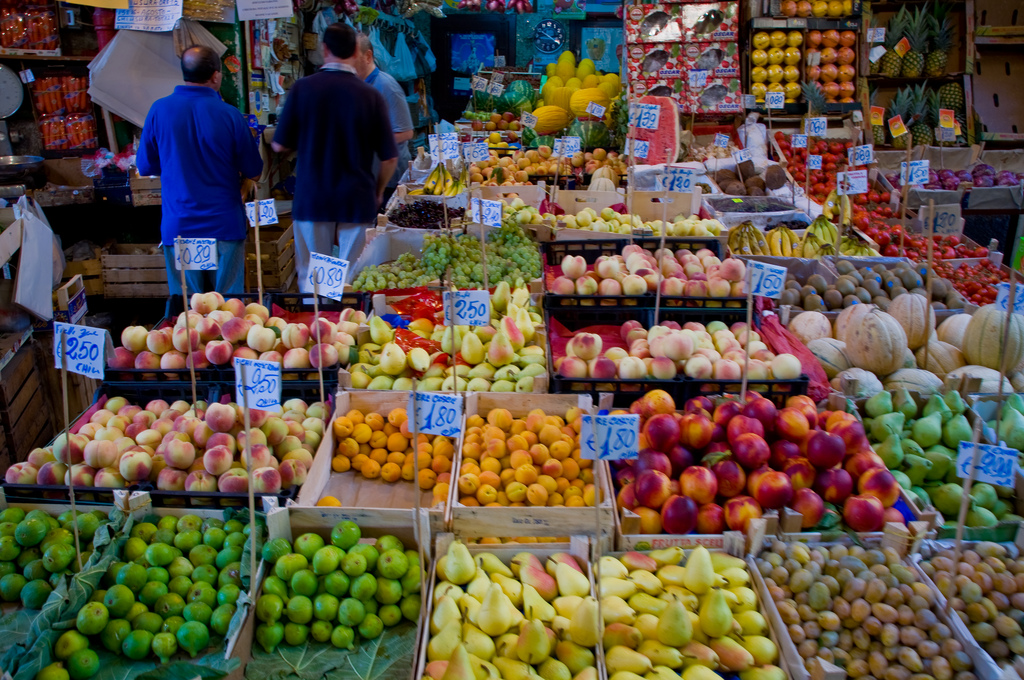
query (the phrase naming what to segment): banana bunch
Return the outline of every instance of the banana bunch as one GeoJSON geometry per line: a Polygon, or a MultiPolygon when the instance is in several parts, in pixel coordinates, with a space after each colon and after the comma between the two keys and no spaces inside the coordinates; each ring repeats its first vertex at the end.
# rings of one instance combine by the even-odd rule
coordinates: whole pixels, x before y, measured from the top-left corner
{"type": "Polygon", "coordinates": [[[858,238],[849,236],[843,238],[840,244],[840,254],[849,256],[860,257],[868,257],[879,256],[880,252],[869,246],[858,238]]]}
{"type": "Polygon", "coordinates": [[[786,226],[782,225],[767,232],[765,236],[772,256],[779,256],[790,257],[794,256],[794,248],[799,248],[800,244],[800,237],[796,235],[793,231],[786,226]]]}
{"type": "Polygon", "coordinates": [[[751,222],[747,221],[729,230],[728,243],[729,248],[734,255],[773,255],[764,236],[751,222]]]}
{"type": "Polygon", "coordinates": [[[464,181],[467,177],[461,176],[457,179],[453,177],[445,165],[438,163],[428,176],[422,189],[410,190],[409,195],[455,196],[465,190],[466,185],[464,181]]]}
{"type": "Polygon", "coordinates": [[[821,215],[814,220],[808,227],[806,231],[806,235],[815,235],[823,243],[835,243],[838,235],[836,226],[823,215],[821,215]]]}
{"type": "Polygon", "coordinates": [[[830,192],[823,205],[823,216],[828,220],[834,220],[842,224],[849,224],[852,220],[852,205],[847,195],[840,195],[834,190],[830,192]]]}
{"type": "Polygon", "coordinates": [[[798,248],[794,249],[794,256],[812,259],[818,259],[826,255],[830,255],[834,254],[834,241],[824,241],[816,234],[808,230],[798,248]]]}

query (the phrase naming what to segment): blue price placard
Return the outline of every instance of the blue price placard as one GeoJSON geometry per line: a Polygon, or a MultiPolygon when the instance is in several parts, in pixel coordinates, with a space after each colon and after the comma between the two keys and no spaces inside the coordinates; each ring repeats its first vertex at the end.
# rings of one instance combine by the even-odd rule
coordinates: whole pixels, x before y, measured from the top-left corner
{"type": "Polygon", "coordinates": [[[752,161],[752,155],[750,149],[744,149],[742,150],[738,150],[732,153],[732,157],[737,164],[747,161],[752,161]]]}
{"type": "Polygon", "coordinates": [[[751,271],[751,291],[753,295],[778,299],[785,285],[787,268],[756,261],[751,261],[747,263],[751,271]]]}
{"type": "Polygon", "coordinates": [[[462,145],[464,158],[468,162],[472,163],[485,162],[489,160],[489,151],[487,142],[479,142],[475,143],[467,143],[462,145]]]}
{"type": "MultiPolygon", "coordinates": [[[[1005,312],[1008,309],[1010,293],[1010,285],[1007,281],[996,285],[997,295],[995,302],[997,309],[1005,312]]],[[[1024,313],[1024,284],[1017,283],[1014,300],[1014,313],[1024,313]]]]}
{"type": "Polygon", "coordinates": [[[487,81],[485,78],[478,76],[473,76],[471,82],[471,89],[475,91],[487,91],[487,81]]]}
{"type": "Polygon", "coordinates": [[[234,359],[236,390],[235,398],[237,403],[249,408],[280,413],[282,409],[281,404],[281,390],[282,386],[281,365],[277,362],[256,360],[237,357],[234,359]],[[243,365],[245,374],[243,379],[243,365]]]}
{"type": "Polygon", "coordinates": [[[649,152],[649,142],[640,140],[634,140],[628,140],[627,148],[633,150],[633,155],[637,158],[647,159],[649,152]]]}
{"type": "Polygon", "coordinates": [[[775,110],[784,108],[785,102],[785,94],[782,92],[766,92],[766,108],[775,110]]]}
{"type": "Polygon", "coordinates": [[[791,138],[791,142],[792,148],[808,148],[808,135],[804,134],[793,134],[791,138]]]}
{"type": "Polygon", "coordinates": [[[581,458],[591,460],[629,460],[638,458],[639,428],[639,415],[603,415],[593,416],[588,414],[583,416],[580,434],[581,458]]]}
{"type": "Polygon", "coordinates": [[[873,162],[873,145],[868,144],[852,147],[848,150],[848,158],[850,166],[858,166],[867,165],[873,162]]]}
{"type": "Polygon", "coordinates": [[[822,137],[827,134],[827,118],[823,117],[814,117],[805,120],[805,133],[809,136],[822,137]]]}
{"type": "Polygon", "coordinates": [[[920,185],[928,182],[929,174],[929,160],[921,160],[919,161],[911,161],[909,169],[909,181],[907,178],[907,162],[901,162],[900,167],[900,182],[912,185],[920,185]]]}
{"type": "Polygon", "coordinates": [[[463,399],[461,395],[432,392],[411,392],[406,412],[413,415],[418,432],[422,433],[453,437],[457,436],[461,429],[463,405],[463,399]]]}
{"type": "Polygon", "coordinates": [[[217,270],[217,240],[209,238],[180,238],[175,239],[175,248],[176,254],[175,265],[178,270],[217,270]]]}
{"type": "Polygon", "coordinates": [[[603,118],[606,111],[606,107],[600,105],[593,101],[589,102],[586,108],[587,113],[594,116],[599,118],[603,118]]]}
{"type": "Polygon", "coordinates": [[[443,291],[443,303],[446,325],[486,326],[490,325],[490,293],[485,290],[461,290],[457,291],[443,291]],[[454,320],[451,318],[454,313],[454,320]]]}
{"type": "Polygon", "coordinates": [[[974,446],[979,447],[980,455],[974,478],[978,481],[1004,487],[1013,487],[1016,472],[1019,466],[1018,461],[1019,452],[1014,449],[999,446],[980,444],[975,445],[972,442],[961,441],[958,448],[957,463],[957,473],[960,478],[968,479],[970,476],[974,453],[974,446]]]}
{"type": "Polygon", "coordinates": [[[653,130],[657,129],[660,118],[660,106],[653,104],[635,104],[630,107],[629,124],[637,128],[653,130]]]}
{"type": "Polygon", "coordinates": [[[807,168],[809,169],[822,170],[822,155],[809,155],[807,159],[807,168]]]}
{"type": "Polygon", "coordinates": [[[722,133],[716,133],[714,142],[715,146],[722,148],[727,148],[729,144],[730,140],[729,135],[722,133]]]}
{"type": "Polygon", "coordinates": [[[319,294],[341,302],[344,291],[349,265],[348,261],[313,252],[310,256],[307,292],[314,292],[314,281],[319,294]]]}
{"type": "Polygon", "coordinates": [[[62,352],[66,351],[68,371],[91,378],[102,380],[104,378],[105,350],[112,351],[112,345],[107,330],[85,326],[61,323],[54,323],[54,338],[53,342],[55,367],[59,369],[63,367],[62,352]],[[62,347],[61,337],[66,338],[62,347]]]}
{"type": "MultiPolygon", "coordinates": [[[[259,200],[259,222],[260,226],[272,225],[280,223],[278,217],[276,210],[276,202],[274,198],[259,200]]],[[[247,202],[245,206],[247,216],[250,226],[255,226],[256,222],[255,202],[247,202]]]]}
{"type": "Polygon", "coordinates": [[[555,140],[553,152],[557,156],[570,156],[581,151],[581,141],[579,137],[571,136],[559,138],[555,140]]]}
{"type": "Polygon", "coordinates": [[[664,180],[663,181],[663,190],[675,192],[688,192],[692,190],[694,181],[694,170],[690,168],[667,166],[664,180]]]}
{"type": "Polygon", "coordinates": [[[495,201],[476,198],[472,198],[472,203],[471,218],[474,223],[497,227],[501,226],[502,212],[502,205],[500,201],[495,201]]]}
{"type": "Polygon", "coordinates": [[[709,74],[709,70],[690,70],[688,73],[688,84],[691,89],[704,89],[707,85],[708,78],[709,74]]]}
{"type": "Polygon", "coordinates": [[[529,112],[523,112],[520,117],[521,122],[523,126],[531,129],[535,128],[537,121],[537,117],[533,114],[529,112]]]}

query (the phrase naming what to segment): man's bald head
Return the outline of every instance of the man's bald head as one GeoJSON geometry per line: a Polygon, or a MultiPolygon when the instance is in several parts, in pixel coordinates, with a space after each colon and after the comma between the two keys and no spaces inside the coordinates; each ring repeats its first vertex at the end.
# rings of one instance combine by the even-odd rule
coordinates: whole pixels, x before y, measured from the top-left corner
{"type": "Polygon", "coordinates": [[[208,46],[195,46],[189,48],[182,54],[181,63],[183,78],[186,83],[199,84],[210,84],[221,70],[221,62],[215,51],[208,46]]]}
{"type": "Polygon", "coordinates": [[[375,67],[373,47],[368,35],[358,31],[356,41],[357,45],[356,56],[356,67],[359,77],[365,80],[373,71],[375,67]]]}

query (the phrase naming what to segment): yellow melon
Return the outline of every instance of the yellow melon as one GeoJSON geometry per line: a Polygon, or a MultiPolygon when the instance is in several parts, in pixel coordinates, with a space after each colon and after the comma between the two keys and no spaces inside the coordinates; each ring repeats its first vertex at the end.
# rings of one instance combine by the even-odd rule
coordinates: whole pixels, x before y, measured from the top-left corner
{"type": "Polygon", "coordinates": [[[581,78],[594,73],[596,69],[594,62],[590,58],[585,58],[580,61],[577,67],[577,76],[581,78]]]}
{"type": "MultiPolygon", "coordinates": [[[[594,88],[598,87],[601,81],[596,75],[591,74],[583,77],[582,80],[582,87],[585,89],[594,88]]],[[[576,75],[579,75],[578,71],[576,75]]]]}
{"type": "Polygon", "coordinates": [[[546,64],[546,75],[550,77],[555,75],[556,71],[556,64],[554,62],[546,64]]]}
{"type": "Polygon", "coordinates": [[[582,82],[579,78],[573,77],[569,77],[565,82],[565,86],[570,88],[574,90],[582,89],[582,82]]]}
{"type": "Polygon", "coordinates": [[[538,134],[543,135],[554,133],[564,128],[569,123],[570,117],[569,113],[565,110],[556,106],[547,105],[547,106],[537,108],[533,113],[537,118],[535,130],[538,134]]]}
{"type": "Polygon", "coordinates": [[[618,98],[619,92],[618,87],[614,84],[605,81],[600,83],[597,87],[599,89],[610,99],[618,98]]]}
{"type": "Polygon", "coordinates": [[[577,116],[582,116],[589,115],[587,112],[587,107],[590,102],[594,102],[599,105],[607,109],[610,104],[610,100],[603,91],[597,88],[591,88],[587,89],[581,89],[572,94],[570,101],[570,110],[577,116]]]}
{"type": "Polygon", "coordinates": [[[567,87],[559,87],[549,90],[545,98],[545,102],[550,105],[558,106],[568,112],[571,110],[571,98],[574,91],[567,87]]]}
{"type": "Polygon", "coordinates": [[[566,62],[571,63],[575,66],[575,56],[572,51],[566,50],[561,53],[558,59],[558,63],[562,63],[566,62]]]}
{"type": "Polygon", "coordinates": [[[562,62],[560,61],[556,66],[556,74],[560,77],[566,80],[573,79],[575,78],[575,68],[572,63],[566,61],[562,62]]]}

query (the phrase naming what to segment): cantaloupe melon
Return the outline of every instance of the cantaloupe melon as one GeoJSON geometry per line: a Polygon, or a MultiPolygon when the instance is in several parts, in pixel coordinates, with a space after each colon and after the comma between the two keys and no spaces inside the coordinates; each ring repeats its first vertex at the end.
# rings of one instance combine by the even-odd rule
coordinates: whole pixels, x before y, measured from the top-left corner
{"type": "Polygon", "coordinates": [[[859,368],[852,368],[842,372],[830,381],[832,387],[846,396],[857,398],[868,398],[882,391],[884,386],[877,376],[870,372],[859,368]]]}
{"type": "Polygon", "coordinates": [[[942,380],[933,373],[924,369],[906,368],[897,371],[885,377],[882,382],[885,391],[894,391],[898,389],[905,389],[918,392],[924,395],[929,395],[939,391],[942,386],[942,380]]]}
{"type": "Polygon", "coordinates": [[[855,366],[872,372],[881,377],[894,372],[902,366],[907,345],[906,335],[898,321],[894,317],[874,307],[866,314],[861,315],[852,322],[846,330],[847,355],[855,366]]]}
{"type": "Polygon", "coordinates": [[[896,296],[891,302],[886,311],[898,321],[903,328],[906,335],[910,349],[915,350],[924,345],[931,331],[935,325],[935,314],[933,309],[928,305],[926,297],[918,294],[909,293],[896,296]]]}
{"type": "Polygon", "coordinates": [[[971,316],[965,313],[953,315],[948,317],[940,323],[937,329],[937,340],[948,343],[960,349],[962,345],[967,326],[970,322],[971,316]]]}
{"type": "Polygon", "coordinates": [[[840,373],[853,367],[845,353],[846,346],[844,342],[830,338],[819,338],[807,343],[807,347],[818,360],[830,380],[840,373]]]}
{"type": "Polygon", "coordinates": [[[973,314],[965,332],[961,349],[967,362],[997,370],[1004,366],[1007,371],[1013,370],[1024,358],[1024,316],[1017,314],[1010,314],[1010,331],[1005,333],[1007,314],[993,304],[982,307],[973,314]],[[1006,335],[1006,346],[1002,345],[1006,335]]]}
{"type": "Polygon", "coordinates": [[[806,345],[813,340],[821,338],[830,338],[832,330],[830,321],[822,313],[814,311],[805,311],[791,318],[788,325],[788,330],[806,345]]]}
{"type": "MultiPolygon", "coordinates": [[[[980,393],[997,393],[999,389],[999,371],[987,367],[975,365],[967,365],[962,367],[955,369],[947,374],[946,379],[952,378],[957,380],[962,376],[966,376],[981,379],[981,385],[977,392],[980,393]]],[[[1003,384],[1003,389],[1004,393],[1014,392],[1013,384],[1008,379],[1004,379],[1003,384]]]]}
{"type": "Polygon", "coordinates": [[[835,321],[833,331],[833,338],[846,342],[846,330],[852,321],[869,312],[875,306],[866,304],[855,304],[842,310],[839,314],[835,321]]]}
{"type": "Polygon", "coordinates": [[[941,377],[950,372],[965,365],[964,357],[958,348],[949,343],[933,339],[927,346],[927,360],[925,356],[926,351],[924,347],[919,348],[915,355],[917,366],[932,372],[941,377]]]}

